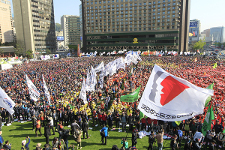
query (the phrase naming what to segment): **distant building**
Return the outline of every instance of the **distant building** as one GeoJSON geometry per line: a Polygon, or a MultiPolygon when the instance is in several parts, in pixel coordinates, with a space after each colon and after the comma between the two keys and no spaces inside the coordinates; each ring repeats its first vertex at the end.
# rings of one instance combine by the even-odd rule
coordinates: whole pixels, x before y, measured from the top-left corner
{"type": "Polygon", "coordinates": [[[213,41],[216,42],[224,43],[225,41],[225,31],[224,27],[212,27],[214,28],[210,28],[210,34],[213,38],[213,41]]]}
{"type": "Polygon", "coordinates": [[[63,31],[56,31],[56,40],[57,50],[64,50],[65,49],[64,40],[63,31]]]}
{"type": "Polygon", "coordinates": [[[207,37],[208,37],[212,36],[210,34],[210,29],[206,29],[200,33],[203,34],[207,37]]]}
{"type": "Polygon", "coordinates": [[[80,13],[79,11],[80,17],[80,39],[81,41],[80,46],[82,49],[83,45],[82,41],[83,35],[83,30],[82,17],[82,4],[80,4],[79,7],[80,13]]]}
{"type": "Polygon", "coordinates": [[[200,20],[194,19],[195,20],[190,20],[189,33],[189,44],[191,44],[191,43],[199,41],[200,34],[200,30],[201,26],[200,20]]]}
{"type": "Polygon", "coordinates": [[[125,49],[130,50],[139,50],[143,51],[150,50],[165,50],[188,51],[189,12],[190,14],[190,0],[119,0],[113,0],[93,1],[81,0],[82,7],[80,7],[82,14],[83,34],[82,38],[83,42],[83,51],[88,52],[92,52],[97,51],[101,52],[108,51],[117,51],[125,49]],[[134,38],[139,41],[134,42],[134,38]]]}
{"type": "Polygon", "coordinates": [[[53,0],[45,0],[47,1],[41,0],[12,0],[13,2],[14,16],[16,31],[17,35],[16,34],[17,42],[25,49],[24,54],[26,50],[31,50],[36,54],[42,53],[44,52],[48,49],[52,51],[53,52],[56,50],[55,31],[54,11],[53,4],[53,0]]]}
{"type": "Polygon", "coordinates": [[[0,41],[3,43],[8,42],[12,42],[14,41],[13,34],[12,21],[11,8],[11,4],[9,0],[0,0],[0,22],[1,30],[0,41]]]}
{"type": "Polygon", "coordinates": [[[0,57],[14,57],[15,55],[15,48],[12,46],[0,46],[0,49],[4,51],[2,52],[4,53],[0,54],[0,57]]]}
{"type": "Polygon", "coordinates": [[[69,15],[63,15],[61,18],[61,27],[63,31],[64,37],[64,44],[65,46],[72,45],[76,45],[80,44],[80,18],[79,16],[69,15]]]}

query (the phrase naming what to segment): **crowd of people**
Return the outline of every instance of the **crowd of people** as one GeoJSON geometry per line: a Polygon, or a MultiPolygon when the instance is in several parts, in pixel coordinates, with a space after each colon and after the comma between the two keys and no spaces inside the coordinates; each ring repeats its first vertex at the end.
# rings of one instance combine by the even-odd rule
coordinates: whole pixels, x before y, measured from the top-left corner
{"type": "MultiPolygon", "coordinates": [[[[102,90],[99,83],[95,86],[95,91],[86,93],[88,103],[85,104],[83,100],[79,98],[82,82],[86,77],[87,71],[91,66],[95,67],[103,61],[105,64],[116,59],[118,57],[108,56],[109,57],[97,56],[99,57],[79,58],[72,58],[44,61],[36,61],[14,66],[14,68],[0,72],[0,85],[3,89],[16,104],[14,108],[15,113],[11,115],[3,108],[1,108],[0,127],[1,129],[1,122],[11,123],[15,120],[21,121],[32,120],[32,128],[36,134],[36,136],[40,136],[44,135],[46,139],[46,144],[44,149],[69,149],[68,142],[68,138],[71,133],[78,144],[77,148],[81,149],[81,137],[83,132],[83,138],[89,138],[88,130],[90,126],[102,126],[101,138],[102,144],[107,144],[108,131],[115,128],[122,128],[122,132],[128,132],[128,130],[132,132],[132,144],[129,148],[125,138],[121,142],[123,149],[135,149],[138,135],[137,132],[144,130],[153,132],[149,137],[149,149],[153,149],[153,143],[157,140],[159,149],[163,149],[163,135],[166,133],[172,135],[171,148],[176,149],[180,147],[181,139],[186,138],[185,146],[190,149],[196,149],[201,147],[201,143],[206,142],[205,147],[209,146],[210,148],[224,146],[224,137],[221,135],[224,128],[225,103],[224,102],[225,97],[224,93],[225,83],[225,62],[213,59],[199,57],[165,56],[167,57],[145,56],[137,65],[133,64],[126,66],[125,70],[119,69],[113,76],[104,76],[104,82],[102,90]],[[128,93],[141,86],[140,94],[141,96],[155,63],[168,72],[174,75],[184,79],[200,87],[206,88],[210,84],[214,83],[214,95],[211,101],[214,111],[215,119],[212,125],[212,131],[208,132],[205,138],[195,138],[196,134],[201,131],[202,125],[208,108],[206,107],[204,113],[189,120],[185,120],[178,125],[173,122],[165,122],[148,118],[140,118],[137,107],[140,99],[133,103],[121,102],[120,97],[128,93]],[[26,73],[40,92],[40,96],[39,100],[35,102],[30,97],[25,77],[26,73]],[[51,96],[50,102],[45,96],[43,86],[42,75],[44,76],[51,96]],[[51,129],[54,136],[56,131],[59,133],[59,137],[54,138],[53,143],[49,142],[49,137],[51,134],[51,129]],[[69,125],[71,126],[71,131],[63,128],[69,125]],[[213,69],[214,63],[217,63],[217,68],[213,69]],[[44,134],[40,132],[42,127],[44,128],[44,134]],[[129,123],[129,128],[125,127],[129,123]],[[180,131],[185,131],[182,135],[180,131]]],[[[29,149],[29,145],[23,144],[24,149],[29,149]]],[[[37,150],[41,149],[40,143],[37,143],[37,150]]],[[[97,77],[99,82],[99,75],[97,77]]]]}

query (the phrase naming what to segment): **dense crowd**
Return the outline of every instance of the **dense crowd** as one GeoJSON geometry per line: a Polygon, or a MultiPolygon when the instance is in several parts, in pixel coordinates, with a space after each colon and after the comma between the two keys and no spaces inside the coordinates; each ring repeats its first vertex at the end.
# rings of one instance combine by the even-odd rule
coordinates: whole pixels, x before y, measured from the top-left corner
{"type": "MultiPolygon", "coordinates": [[[[128,149],[135,148],[137,142],[138,132],[144,130],[153,132],[149,137],[149,149],[151,149],[156,137],[159,148],[163,147],[163,140],[162,136],[166,133],[172,135],[171,148],[176,149],[180,146],[181,140],[185,137],[186,141],[185,145],[187,148],[194,149],[200,148],[202,143],[211,148],[222,146],[224,137],[221,135],[224,128],[225,103],[224,102],[225,97],[224,93],[225,83],[225,62],[201,57],[190,57],[172,56],[162,57],[148,56],[142,57],[142,61],[136,64],[127,65],[125,70],[120,69],[112,76],[105,76],[103,88],[100,88],[100,83],[97,84],[94,92],[86,92],[88,104],[84,104],[83,100],[79,98],[82,82],[86,77],[87,71],[91,66],[95,67],[103,61],[105,64],[118,58],[110,56],[108,57],[71,58],[48,61],[37,61],[25,63],[21,65],[17,65],[12,69],[0,72],[0,85],[9,96],[15,101],[16,105],[14,108],[15,113],[11,116],[3,107],[1,110],[0,127],[3,122],[11,123],[15,120],[21,121],[32,120],[32,127],[36,134],[42,136],[41,128],[44,128],[44,135],[46,138],[46,144],[44,149],[69,149],[68,144],[68,137],[70,133],[78,143],[77,148],[81,148],[81,135],[83,131],[83,138],[89,138],[88,132],[89,126],[103,126],[101,134],[102,138],[102,144],[107,144],[107,139],[108,131],[115,128],[122,128],[122,132],[132,131],[132,146],[129,148],[125,138],[121,142],[124,149],[128,149]],[[137,107],[140,99],[133,103],[120,102],[120,96],[128,93],[141,86],[140,94],[141,96],[155,63],[168,72],[174,75],[182,78],[200,87],[206,88],[210,84],[214,83],[214,95],[210,103],[214,109],[215,119],[212,125],[212,131],[209,131],[205,137],[196,138],[201,130],[204,119],[208,108],[206,107],[204,113],[193,118],[182,122],[178,125],[173,122],[165,122],[148,118],[140,118],[137,107]],[[30,99],[25,77],[26,73],[40,92],[40,99],[36,102],[30,99]],[[42,75],[44,76],[51,96],[50,103],[45,96],[43,86],[42,75]],[[51,134],[51,129],[54,136],[55,131],[59,132],[59,137],[54,138],[53,142],[49,142],[49,137],[51,134]],[[71,126],[71,131],[63,128],[69,125],[71,126]],[[213,65],[217,62],[218,67],[213,70],[213,65]],[[129,128],[125,127],[129,123],[129,128]],[[184,135],[179,131],[184,131],[184,135]]],[[[23,145],[24,149],[30,146],[27,143],[23,145]]],[[[41,146],[39,142],[36,149],[39,150],[41,146]]],[[[3,142],[0,147],[3,147],[3,142]]],[[[97,77],[99,82],[99,75],[97,77]]]]}

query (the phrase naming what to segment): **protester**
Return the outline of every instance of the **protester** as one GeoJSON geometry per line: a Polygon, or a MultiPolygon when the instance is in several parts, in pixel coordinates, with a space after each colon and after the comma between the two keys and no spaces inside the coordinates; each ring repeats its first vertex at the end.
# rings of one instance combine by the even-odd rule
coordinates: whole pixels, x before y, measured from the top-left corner
{"type": "Polygon", "coordinates": [[[156,142],[154,132],[152,130],[151,133],[149,136],[149,142],[148,140],[149,144],[148,150],[153,150],[153,144],[156,142]]]}
{"type": "Polygon", "coordinates": [[[158,145],[158,149],[161,150],[163,149],[163,143],[164,139],[163,138],[164,132],[163,128],[162,130],[160,130],[158,134],[156,136],[157,141],[158,145]]]}
{"type": "Polygon", "coordinates": [[[8,140],[4,142],[6,143],[3,145],[3,148],[6,150],[11,150],[11,145],[8,140]]]}
{"type": "Polygon", "coordinates": [[[108,129],[104,123],[103,127],[100,132],[101,132],[101,141],[103,145],[106,145],[107,144],[108,130],[108,129]],[[105,138],[105,143],[104,141],[105,138]]]}
{"type": "MultiPolygon", "coordinates": [[[[137,108],[140,97],[137,102],[129,103],[120,101],[120,96],[125,95],[128,90],[141,87],[140,94],[141,96],[155,63],[175,76],[180,77],[200,87],[205,88],[212,83],[214,83],[214,89],[215,93],[210,104],[213,106],[216,119],[220,122],[213,122],[214,128],[217,134],[223,131],[224,123],[224,82],[225,84],[224,75],[224,61],[220,61],[212,59],[198,57],[198,62],[193,61],[194,57],[159,57],[151,56],[151,62],[148,57],[141,57],[143,61],[139,62],[137,65],[133,65],[133,72],[131,75],[131,65],[127,65],[125,69],[119,69],[115,74],[104,77],[103,89],[97,83],[94,91],[86,92],[87,102],[85,105],[83,100],[79,98],[79,94],[82,81],[86,79],[88,70],[90,70],[91,65],[96,67],[102,61],[106,64],[116,59],[118,57],[110,57],[76,58],[72,58],[49,61],[36,61],[14,66],[14,68],[0,73],[0,85],[13,100],[16,104],[15,108],[14,119],[22,120],[28,120],[32,115],[33,125],[33,130],[36,125],[36,134],[38,137],[37,130],[41,131],[41,126],[45,125],[48,119],[53,119],[53,127],[60,127],[57,129],[60,133],[64,130],[63,126],[71,123],[75,119],[81,128],[83,127],[86,119],[88,120],[92,117],[94,128],[98,117],[98,125],[100,126],[104,123],[109,125],[110,129],[114,127],[113,121],[115,121],[115,127],[119,129],[121,121],[123,131],[126,131],[126,124],[129,123],[129,130],[132,125],[132,115],[133,117],[133,122],[138,131],[144,130],[152,128],[154,131],[158,131],[163,122],[149,118],[140,120],[139,111],[137,108]],[[40,97],[36,103],[30,99],[29,93],[24,75],[27,74],[37,88],[41,92],[40,97]],[[51,97],[49,102],[43,93],[42,78],[43,73],[46,77],[45,78],[51,97]],[[212,67],[217,61],[218,67],[214,69],[212,67]],[[41,123],[36,122],[36,117],[41,123]],[[60,121],[60,126],[56,125],[60,121]],[[124,115],[126,116],[121,120],[124,115]]],[[[191,120],[186,120],[184,124],[185,136],[189,136],[190,130],[193,137],[196,131],[201,131],[202,126],[207,110],[206,106],[203,115],[196,116],[191,120]]],[[[1,112],[2,121],[5,121],[9,114],[4,108],[1,112]]],[[[168,122],[168,132],[172,128],[168,122]]],[[[181,121],[180,130],[184,129],[181,121]]],[[[60,136],[59,141],[64,137],[60,136]]]]}

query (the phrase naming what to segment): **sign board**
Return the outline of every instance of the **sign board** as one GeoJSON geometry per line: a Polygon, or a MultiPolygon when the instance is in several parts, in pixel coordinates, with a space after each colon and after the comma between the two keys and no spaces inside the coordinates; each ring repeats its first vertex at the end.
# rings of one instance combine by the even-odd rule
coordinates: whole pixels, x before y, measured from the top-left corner
{"type": "Polygon", "coordinates": [[[62,36],[57,36],[57,41],[64,41],[64,37],[62,36]]]}
{"type": "Polygon", "coordinates": [[[136,38],[134,38],[133,41],[134,45],[136,43],[138,43],[138,39],[136,38]]]}
{"type": "Polygon", "coordinates": [[[194,22],[190,22],[190,28],[197,28],[198,22],[196,21],[194,22]]]}

